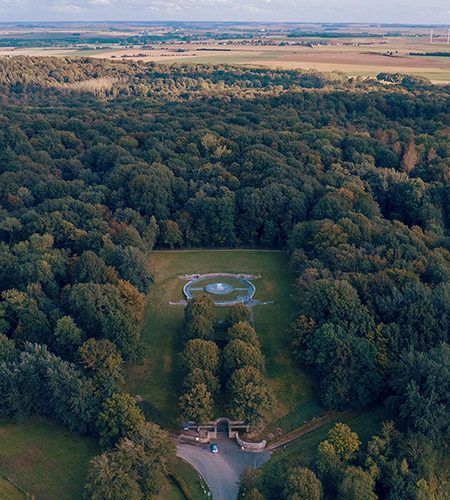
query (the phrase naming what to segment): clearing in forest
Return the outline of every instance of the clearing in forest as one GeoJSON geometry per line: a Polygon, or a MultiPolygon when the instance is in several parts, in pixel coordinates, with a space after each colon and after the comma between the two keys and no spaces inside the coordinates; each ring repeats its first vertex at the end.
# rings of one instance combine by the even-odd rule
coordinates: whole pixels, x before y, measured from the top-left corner
{"type": "MultiPolygon", "coordinates": [[[[179,420],[178,400],[181,390],[182,374],[180,368],[179,354],[182,350],[181,329],[184,309],[183,305],[170,305],[169,303],[183,301],[183,285],[187,282],[180,280],[179,275],[213,273],[243,273],[262,276],[254,282],[256,288],[254,299],[261,302],[274,301],[264,305],[257,305],[252,308],[256,330],[261,340],[263,353],[266,359],[266,378],[277,396],[277,403],[272,420],[267,427],[267,433],[277,429],[287,431],[318,414],[323,411],[317,399],[318,391],[312,378],[297,367],[293,359],[286,331],[296,311],[293,304],[287,254],[283,252],[250,250],[193,250],[189,251],[167,251],[153,252],[149,258],[149,266],[155,280],[147,299],[146,313],[142,334],[146,349],[144,363],[128,368],[126,390],[134,395],[140,395],[143,399],[143,408],[148,418],[166,427],[177,428],[179,420]]],[[[224,319],[228,311],[228,307],[216,307],[217,321],[224,319]]]]}

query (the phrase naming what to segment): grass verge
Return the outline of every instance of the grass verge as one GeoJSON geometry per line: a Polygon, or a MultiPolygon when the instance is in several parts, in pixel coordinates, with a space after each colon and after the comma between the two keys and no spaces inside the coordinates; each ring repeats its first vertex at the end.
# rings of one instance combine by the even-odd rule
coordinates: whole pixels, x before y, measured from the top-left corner
{"type": "MultiPolygon", "coordinates": [[[[60,426],[42,418],[29,418],[21,423],[10,423],[0,422],[0,472],[37,499],[54,500],[77,500],[81,498],[89,461],[99,450],[94,440],[73,435],[60,426]]],[[[0,488],[0,498],[9,498],[4,494],[0,488]]]]}
{"type": "Polygon", "coordinates": [[[209,498],[208,493],[209,489],[204,480],[192,466],[180,458],[177,458],[175,464],[172,474],[174,481],[182,492],[184,497],[188,500],[200,500],[209,498]]]}
{"type": "Polygon", "coordinates": [[[16,486],[6,478],[0,476],[0,498],[3,500],[27,500],[27,494],[16,486]]]}

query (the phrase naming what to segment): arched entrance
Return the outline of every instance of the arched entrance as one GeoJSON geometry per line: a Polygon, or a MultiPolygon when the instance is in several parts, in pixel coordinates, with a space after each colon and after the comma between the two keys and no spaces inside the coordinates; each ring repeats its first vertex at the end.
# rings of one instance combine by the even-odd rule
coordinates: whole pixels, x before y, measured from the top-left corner
{"type": "Polygon", "coordinates": [[[222,418],[215,421],[216,432],[217,438],[226,438],[230,437],[230,423],[229,419],[226,418],[222,418]]]}
{"type": "Polygon", "coordinates": [[[198,433],[198,437],[201,438],[216,439],[220,437],[234,439],[238,432],[248,432],[249,426],[245,421],[233,421],[225,417],[221,417],[213,421],[199,425],[192,422],[183,430],[194,430],[198,433]]]}

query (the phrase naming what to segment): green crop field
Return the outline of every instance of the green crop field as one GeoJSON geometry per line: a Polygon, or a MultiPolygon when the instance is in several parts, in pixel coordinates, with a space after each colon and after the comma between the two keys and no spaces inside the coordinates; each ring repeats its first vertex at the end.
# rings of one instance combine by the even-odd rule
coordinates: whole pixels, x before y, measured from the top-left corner
{"type": "MultiPolygon", "coordinates": [[[[89,461],[99,450],[94,440],[73,435],[60,426],[41,418],[31,418],[19,423],[8,423],[0,422],[0,475],[6,476],[21,488],[39,500],[77,500],[81,498],[89,461]]],[[[23,498],[18,490],[14,491],[10,484],[0,481],[0,498],[5,499],[23,498]]]]}
{"type": "MultiPolygon", "coordinates": [[[[263,301],[273,300],[274,304],[254,306],[253,311],[255,326],[262,343],[262,350],[266,357],[267,378],[277,397],[278,405],[265,432],[271,432],[277,429],[287,431],[323,411],[316,398],[318,392],[313,380],[309,375],[297,368],[291,356],[286,332],[294,313],[294,306],[291,297],[291,283],[289,278],[288,259],[284,252],[247,250],[201,251],[192,251],[175,251],[153,252],[149,258],[150,269],[156,279],[148,298],[145,321],[143,327],[143,338],[146,348],[145,359],[142,364],[130,367],[127,374],[126,390],[135,395],[139,394],[144,400],[143,407],[148,418],[166,426],[176,428],[178,420],[177,400],[181,390],[181,381],[179,353],[182,349],[180,334],[184,306],[169,305],[169,301],[178,301],[183,298],[182,289],[185,282],[177,277],[186,274],[221,272],[259,274],[261,278],[254,281],[256,288],[255,299],[263,301]]],[[[216,309],[218,321],[225,317],[228,308],[220,307],[216,309]]]]}

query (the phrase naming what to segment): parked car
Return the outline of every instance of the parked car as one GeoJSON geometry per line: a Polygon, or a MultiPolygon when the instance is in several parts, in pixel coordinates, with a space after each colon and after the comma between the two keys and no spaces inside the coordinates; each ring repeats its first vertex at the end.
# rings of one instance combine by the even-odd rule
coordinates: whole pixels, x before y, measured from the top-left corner
{"type": "Polygon", "coordinates": [[[219,451],[219,447],[217,443],[213,443],[210,445],[210,449],[211,453],[218,453],[219,451]]]}

